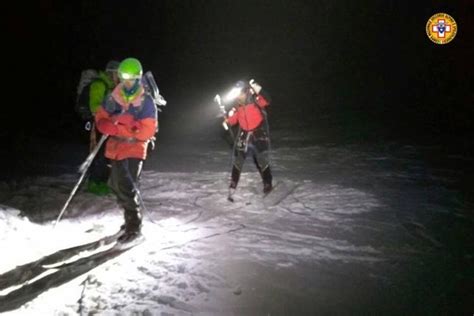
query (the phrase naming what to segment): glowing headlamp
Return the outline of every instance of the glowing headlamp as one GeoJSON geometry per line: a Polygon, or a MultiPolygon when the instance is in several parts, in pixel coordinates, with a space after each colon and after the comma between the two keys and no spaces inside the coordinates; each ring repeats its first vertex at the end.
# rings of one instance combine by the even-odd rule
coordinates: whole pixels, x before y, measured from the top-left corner
{"type": "Polygon", "coordinates": [[[120,73],[119,75],[121,80],[129,80],[140,79],[141,76],[133,74],[124,73],[120,73]]]}
{"type": "Polygon", "coordinates": [[[227,103],[232,101],[239,96],[243,89],[238,87],[233,87],[226,95],[224,98],[224,102],[227,103]]]}

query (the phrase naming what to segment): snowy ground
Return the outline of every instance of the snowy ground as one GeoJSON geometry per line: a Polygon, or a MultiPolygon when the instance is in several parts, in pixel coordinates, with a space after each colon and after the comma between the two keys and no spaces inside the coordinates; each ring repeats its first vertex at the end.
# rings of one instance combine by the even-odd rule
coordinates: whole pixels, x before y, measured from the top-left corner
{"type": "MultiPolygon", "coordinates": [[[[47,289],[34,299],[6,315],[283,315],[350,314],[454,314],[474,312],[474,229],[472,188],[466,184],[468,171],[472,172],[473,161],[469,156],[449,153],[434,147],[417,147],[392,143],[381,145],[303,144],[288,136],[278,135],[273,151],[274,179],[292,189],[291,193],[276,206],[267,206],[261,198],[261,182],[249,160],[234,203],[226,201],[229,165],[229,148],[217,143],[200,147],[198,139],[195,148],[163,144],[148,160],[142,179],[141,188],[145,205],[144,243],[55,288],[47,289]]],[[[97,197],[81,190],[68,209],[65,217],[54,230],[52,224],[78,177],[75,173],[57,176],[29,178],[21,181],[0,183],[1,273],[62,248],[94,240],[116,231],[122,222],[122,213],[112,197],[97,197]]]]}

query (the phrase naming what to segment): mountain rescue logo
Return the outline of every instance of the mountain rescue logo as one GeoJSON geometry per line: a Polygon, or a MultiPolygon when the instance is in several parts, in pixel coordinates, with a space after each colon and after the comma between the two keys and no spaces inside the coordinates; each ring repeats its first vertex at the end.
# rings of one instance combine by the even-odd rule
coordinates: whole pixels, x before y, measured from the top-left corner
{"type": "Polygon", "coordinates": [[[445,13],[437,13],[430,17],[426,25],[426,32],[430,40],[437,44],[446,44],[453,40],[457,32],[457,25],[454,19],[449,15],[445,13]]]}

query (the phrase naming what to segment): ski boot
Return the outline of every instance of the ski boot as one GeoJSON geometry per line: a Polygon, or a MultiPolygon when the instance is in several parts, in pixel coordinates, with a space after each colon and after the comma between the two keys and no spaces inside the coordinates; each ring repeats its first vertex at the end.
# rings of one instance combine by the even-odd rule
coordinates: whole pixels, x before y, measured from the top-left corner
{"type": "Polygon", "coordinates": [[[270,193],[273,189],[273,187],[271,183],[264,183],[264,186],[263,191],[264,195],[266,195],[270,193]]]}
{"type": "Polygon", "coordinates": [[[127,222],[124,222],[126,223],[122,225],[120,229],[121,234],[118,238],[118,241],[122,243],[129,242],[141,236],[141,220],[134,219],[136,220],[127,222]]]}
{"type": "Polygon", "coordinates": [[[233,196],[235,193],[237,185],[239,181],[240,175],[240,170],[234,165],[233,165],[231,173],[231,181],[229,187],[229,191],[227,200],[231,202],[234,202],[234,200],[233,196]]]}
{"type": "Polygon", "coordinates": [[[264,187],[263,188],[263,192],[265,196],[273,190],[272,181],[272,176],[271,171],[269,166],[268,166],[262,171],[261,175],[263,182],[264,187]]]}
{"type": "Polygon", "coordinates": [[[137,229],[125,229],[123,233],[118,237],[118,241],[121,243],[126,243],[134,240],[140,237],[141,235],[141,231],[138,227],[137,229]]]}
{"type": "Polygon", "coordinates": [[[235,194],[236,189],[231,187],[230,186],[228,195],[227,200],[231,202],[235,202],[234,201],[233,195],[235,194]]]}

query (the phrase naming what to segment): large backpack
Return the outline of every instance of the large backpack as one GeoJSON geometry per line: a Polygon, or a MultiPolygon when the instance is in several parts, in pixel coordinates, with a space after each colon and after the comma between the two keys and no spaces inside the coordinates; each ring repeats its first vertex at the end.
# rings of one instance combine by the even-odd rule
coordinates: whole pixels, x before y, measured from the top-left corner
{"type": "Polygon", "coordinates": [[[92,69],[82,70],[79,82],[77,86],[77,92],[75,106],[75,110],[81,118],[85,121],[89,121],[93,119],[93,116],[90,110],[89,104],[90,92],[90,86],[93,81],[100,78],[99,73],[95,70],[92,69]]]}

